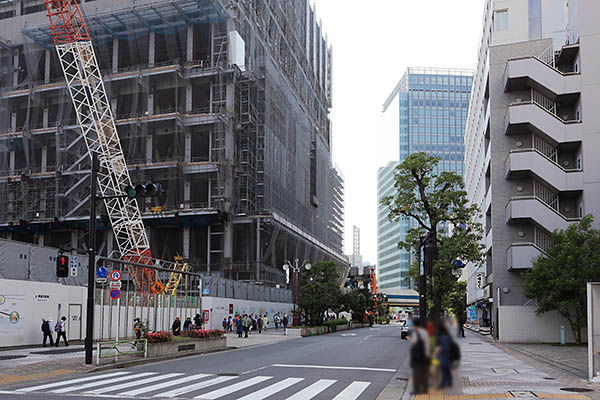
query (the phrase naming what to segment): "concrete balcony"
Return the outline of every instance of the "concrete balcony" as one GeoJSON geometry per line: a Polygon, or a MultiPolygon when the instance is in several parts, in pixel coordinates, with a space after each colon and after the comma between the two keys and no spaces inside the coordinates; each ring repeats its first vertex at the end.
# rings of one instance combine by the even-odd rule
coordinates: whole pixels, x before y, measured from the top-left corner
{"type": "Polygon", "coordinates": [[[549,96],[553,97],[581,92],[581,77],[580,73],[564,73],[545,63],[536,57],[522,57],[508,60],[504,74],[505,91],[522,90],[529,88],[533,88],[549,96]]]}
{"type": "Polygon", "coordinates": [[[583,128],[580,120],[566,121],[551,113],[535,103],[530,101],[510,104],[505,115],[505,134],[509,135],[513,133],[522,132],[529,130],[539,134],[540,136],[547,137],[558,143],[564,143],[581,141],[583,137],[583,128]]]}
{"type": "Polygon", "coordinates": [[[533,260],[539,256],[545,253],[533,243],[513,243],[507,250],[507,270],[515,270],[528,269],[533,266],[533,260]]]}
{"type": "Polygon", "coordinates": [[[506,223],[521,220],[531,220],[548,232],[552,232],[558,229],[566,229],[572,223],[580,221],[580,218],[567,218],[543,202],[538,198],[534,196],[525,196],[521,197],[515,197],[510,200],[506,207],[506,223]]]}
{"type": "Polygon", "coordinates": [[[533,175],[544,181],[559,191],[578,191],[583,190],[583,172],[578,169],[567,170],[547,158],[538,151],[534,149],[525,149],[521,150],[513,150],[509,153],[505,163],[506,179],[517,178],[523,175],[533,175]]]}

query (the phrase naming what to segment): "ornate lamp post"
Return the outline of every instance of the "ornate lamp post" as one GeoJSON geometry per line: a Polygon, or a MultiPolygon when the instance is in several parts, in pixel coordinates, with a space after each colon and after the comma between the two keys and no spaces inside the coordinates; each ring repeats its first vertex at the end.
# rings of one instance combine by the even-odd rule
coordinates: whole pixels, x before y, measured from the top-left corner
{"type": "Polygon", "coordinates": [[[290,282],[290,269],[293,273],[293,279],[292,288],[294,310],[293,325],[299,325],[300,321],[300,317],[296,313],[296,305],[299,301],[299,297],[300,287],[299,283],[300,275],[300,271],[304,268],[309,271],[312,267],[308,260],[304,260],[301,265],[299,259],[295,259],[293,264],[289,261],[284,262],[283,268],[286,272],[286,283],[289,284],[290,282]]]}

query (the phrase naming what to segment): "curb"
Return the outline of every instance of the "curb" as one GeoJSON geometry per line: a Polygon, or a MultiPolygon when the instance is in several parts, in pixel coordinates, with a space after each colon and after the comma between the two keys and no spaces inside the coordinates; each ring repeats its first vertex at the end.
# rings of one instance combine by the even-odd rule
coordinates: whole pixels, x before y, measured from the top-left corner
{"type": "Polygon", "coordinates": [[[409,399],[410,395],[408,389],[409,378],[410,378],[409,360],[407,358],[402,364],[396,373],[380,393],[376,399],[377,400],[388,400],[409,399]]]}

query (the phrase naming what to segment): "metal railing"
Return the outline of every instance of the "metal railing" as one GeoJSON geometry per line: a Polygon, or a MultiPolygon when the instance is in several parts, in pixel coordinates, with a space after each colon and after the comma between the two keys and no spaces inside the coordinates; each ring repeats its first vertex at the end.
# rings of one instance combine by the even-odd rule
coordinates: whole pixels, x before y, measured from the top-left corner
{"type": "Polygon", "coordinates": [[[534,244],[538,247],[544,252],[547,253],[548,250],[553,244],[552,236],[541,229],[534,227],[534,244]]]}
{"type": "Polygon", "coordinates": [[[552,43],[551,45],[542,52],[542,53],[536,57],[549,66],[555,69],[556,69],[555,62],[555,55],[552,43]]]}
{"type": "Polygon", "coordinates": [[[551,208],[555,211],[560,214],[559,201],[559,196],[548,188],[540,183],[534,179],[533,190],[533,195],[551,208]]]}
{"type": "Polygon", "coordinates": [[[557,164],[558,164],[558,149],[537,135],[533,134],[532,135],[533,148],[550,160],[557,164]]]}
{"type": "Polygon", "coordinates": [[[118,361],[118,356],[139,355],[143,355],[144,358],[147,358],[147,339],[134,339],[130,340],[121,340],[101,342],[97,342],[96,364],[100,365],[101,359],[112,358],[114,362],[118,361]]]}
{"type": "Polygon", "coordinates": [[[538,105],[547,111],[556,116],[557,116],[557,103],[547,97],[534,89],[531,89],[531,102],[538,105]]]}

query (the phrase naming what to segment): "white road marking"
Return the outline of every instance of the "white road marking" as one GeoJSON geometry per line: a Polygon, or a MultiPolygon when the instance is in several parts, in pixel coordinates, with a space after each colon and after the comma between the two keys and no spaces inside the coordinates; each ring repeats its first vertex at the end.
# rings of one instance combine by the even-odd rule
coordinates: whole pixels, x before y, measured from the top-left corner
{"type": "Polygon", "coordinates": [[[358,398],[362,393],[370,384],[369,382],[358,381],[354,381],[349,385],[332,400],[354,400],[358,398]]]}
{"type": "Polygon", "coordinates": [[[128,375],[98,382],[87,383],[87,384],[71,386],[64,388],[51,391],[51,393],[66,393],[81,390],[87,389],[93,387],[98,386],[120,382],[127,380],[134,380],[142,377],[157,374],[153,372],[152,373],[148,373],[141,373],[132,375],[128,375]]]}
{"type": "Polygon", "coordinates": [[[131,382],[127,382],[119,385],[108,385],[110,386],[83,392],[89,394],[101,394],[105,393],[129,388],[130,387],[143,385],[154,382],[167,379],[178,376],[183,375],[183,373],[169,373],[171,374],[159,375],[153,376],[148,378],[131,382]]]}
{"type": "Polygon", "coordinates": [[[129,374],[129,372],[116,372],[112,373],[92,376],[64,381],[30,387],[19,389],[16,391],[21,392],[31,392],[33,391],[47,389],[55,387],[68,385],[70,384],[74,384],[111,377],[120,375],[129,374]]]}
{"type": "Polygon", "coordinates": [[[184,394],[207,387],[228,381],[237,378],[234,376],[221,376],[215,378],[192,385],[184,386],[186,387],[176,389],[166,392],[155,395],[154,397],[176,397],[182,394],[184,394]]]}
{"type": "Polygon", "coordinates": [[[370,335],[366,336],[363,340],[363,341],[367,341],[371,336],[372,338],[372,335],[370,335]]]}
{"type": "Polygon", "coordinates": [[[336,382],[336,380],[332,380],[322,379],[305,388],[299,392],[288,398],[287,400],[309,400],[311,399],[323,391],[336,382]]]}
{"type": "Polygon", "coordinates": [[[274,364],[271,366],[276,367],[299,368],[327,369],[355,370],[373,371],[378,372],[396,372],[396,369],[373,368],[367,367],[357,367],[335,366],[330,366],[308,365],[303,365],[281,364],[274,364]]]}
{"type": "Polygon", "coordinates": [[[226,396],[227,395],[262,382],[274,378],[271,376],[257,376],[246,380],[214,391],[195,397],[195,399],[207,399],[211,400],[226,396]]]}
{"type": "Polygon", "coordinates": [[[352,336],[357,336],[357,334],[353,333],[347,333],[339,335],[343,337],[352,336]]]}
{"type": "Polygon", "coordinates": [[[291,386],[299,382],[304,380],[304,378],[287,378],[272,385],[245,396],[237,400],[262,400],[291,386]]]}
{"type": "Polygon", "coordinates": [[[182,378],[171,381],[161,383],[145,387],[124,392],[117,394],[120,396],[133,396],[158,390],[175,385],[186,383],[190,381],[201,379],[212,375],[210,374],[198,374],[194,375],[188,376],[182,378]]]}

